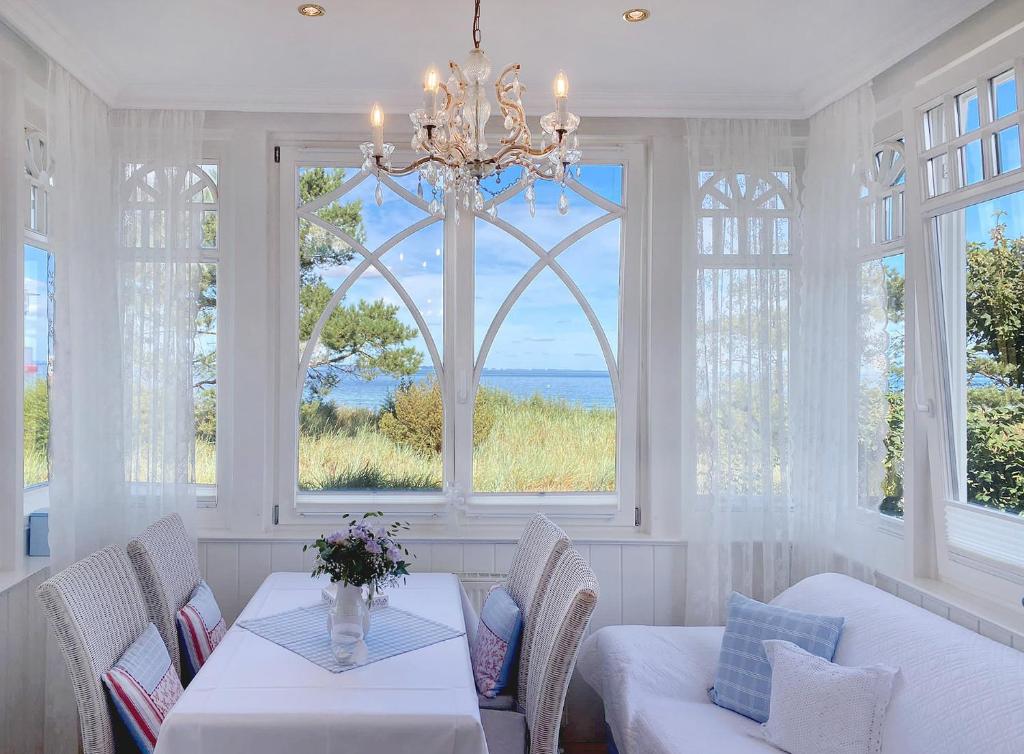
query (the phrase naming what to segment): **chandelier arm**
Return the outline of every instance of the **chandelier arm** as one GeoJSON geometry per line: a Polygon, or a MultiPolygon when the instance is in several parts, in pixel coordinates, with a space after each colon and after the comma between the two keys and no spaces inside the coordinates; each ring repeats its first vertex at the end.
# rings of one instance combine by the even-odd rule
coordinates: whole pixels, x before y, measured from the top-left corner
{"type": "Polygon", "coordinates": [[[514,88],[513,84],[505,81],[506,77],[510,74],[518,75],[521,66],[517,64],[509,64],[495,80],[495,88],[497,99],[503,115],[513,114],[515,123],[509,134],[501,139],[502,144],[511,145],[520,143],[520,139],[528,148],[532,143],[532,135],[528,126],[525,112],[521,104],[515,100],[507,98],[506,94],[514,88]]]}

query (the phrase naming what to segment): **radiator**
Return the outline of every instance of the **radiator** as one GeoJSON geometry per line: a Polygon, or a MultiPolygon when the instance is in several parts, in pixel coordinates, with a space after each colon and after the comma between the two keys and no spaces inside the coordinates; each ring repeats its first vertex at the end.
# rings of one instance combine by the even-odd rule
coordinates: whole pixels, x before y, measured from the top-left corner
{"type": "Polygon", "coordinates": [[[458,576],[464,588],[470,603],[478,615],[487,594],[491,587],[504,582],[507,574],[493,573],[459,573],[458,576]]]}

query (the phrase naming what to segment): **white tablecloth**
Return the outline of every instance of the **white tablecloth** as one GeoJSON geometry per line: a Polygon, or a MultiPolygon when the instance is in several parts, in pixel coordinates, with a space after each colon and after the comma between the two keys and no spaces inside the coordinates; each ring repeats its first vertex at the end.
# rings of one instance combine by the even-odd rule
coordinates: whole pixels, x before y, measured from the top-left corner
{"type": "MultiPolygon", "coordinates": [[[[465,635],[343,673],[334,674],[277,645],[234,625],[163,723],[155,754],[421,754],[487,754],[465,635]]],[[[451,574],[412,574],[405,585],[389,591],[391,605],[464,631],[459,579],[451,574]]],[[[303,573],[274,573],[266,579],[238,619],[261,617],[317,602],[324,583],[303,573]]]]}

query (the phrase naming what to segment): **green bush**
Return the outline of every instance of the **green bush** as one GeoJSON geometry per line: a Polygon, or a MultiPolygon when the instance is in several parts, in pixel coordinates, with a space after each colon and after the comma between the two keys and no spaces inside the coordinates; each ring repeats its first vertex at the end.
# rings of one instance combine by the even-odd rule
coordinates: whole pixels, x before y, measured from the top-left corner
{"type": "Polygon", "coordinates": [[[1012,388],[992,387],[972,387],[968,390],[967,413],[967,490],[968,500],[997,508],[1013,514],[1024,515],[1024,391],[1012,388]]]}
{"type": "MultiPolygon", "coordinates": [[[[434,378],[414,383],[402,383],[389,397],[381,411],[378,423],[381,433],[393,442],[408,447],[425,454],[439,454],[442,448],[443,430],[442,400],[440,387],[434,378]]],[[[474,448],[485,440],[493,428],[496,404],[503,399],[496,392],[480,388],[477,393],[474,410],[473,435],[474,448]]]]}
{"type": "Polygon", "coordinates": [[[45,380],[40,379],[25,388],[23,401],[24,411],[24,445],[26,454],[31,453],[46,455],[48,451],[50,423],[48,384],[45,380]]]}
{"type": "Polygon", "coordinates": [[[332,401],[308,401],[300,404],[299,417],[301,434],[311,437],[321,437],[327,435],[355,436],[361,429],[374,426],[376,420],[375,413],[368,409],[340,407],[332,401]]]}
{"type": "Polygon", "coordinates": [[[205,388],[197,392],[195,399],[195,433],[196,439],[210,443],[215,443],[217,430],[216,394],[215,388],[205,388]]]}

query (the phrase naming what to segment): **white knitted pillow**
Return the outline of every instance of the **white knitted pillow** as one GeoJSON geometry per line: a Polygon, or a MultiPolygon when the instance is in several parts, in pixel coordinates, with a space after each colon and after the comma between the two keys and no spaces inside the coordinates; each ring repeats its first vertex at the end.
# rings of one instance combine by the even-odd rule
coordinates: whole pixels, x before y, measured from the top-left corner
{"type": "Polygon", "coordinates": [[[761,727],[767,741],[791,754],[876,754],[881,751],[882,731],[885,712],[891,696],[897,669],[881,665],[862,667],[840,666],[809,653],[789,641],[765,640],[763,645],[772,669],[769,719],[761,727]]]}

